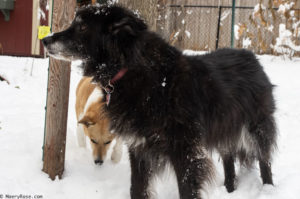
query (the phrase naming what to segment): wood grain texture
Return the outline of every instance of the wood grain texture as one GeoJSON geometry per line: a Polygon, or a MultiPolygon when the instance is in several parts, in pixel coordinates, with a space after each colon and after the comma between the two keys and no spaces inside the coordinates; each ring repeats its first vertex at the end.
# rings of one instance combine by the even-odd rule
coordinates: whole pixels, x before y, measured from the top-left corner
{"type": "Polygon", "coordinates": [[[138,12],[141,16],[146,22],[150,30],[155,31],[156,31],[156,27],[158,12],[158,8],[157,6],[159,2],[159,0],[149,0],[145,1],[137,0],[119,0],[118,3],[134,11],[138,11],[138,12]]]}
{"type": "MultiPolygon", "coordinates": [[[[49,176],[53,181],[57,176],[61,179],[64,171],[65,149],[66,139],[67,123],[68,103],[69,95],[70,73],[71,69],[70,66],[70,62],[61,61],[50,58],[50,63],[48,81],[48,93],[46,117],[46,130],[44,152],[44,158],[43,171],[49,174],[49,176]]],[[[66,29],[71,22],[74,16],[76,1],[72,0],[68,0],[62,1],[58,0],[54,0],[53,11],[53,18],[52,31],[57,32],[66,29]]]]}

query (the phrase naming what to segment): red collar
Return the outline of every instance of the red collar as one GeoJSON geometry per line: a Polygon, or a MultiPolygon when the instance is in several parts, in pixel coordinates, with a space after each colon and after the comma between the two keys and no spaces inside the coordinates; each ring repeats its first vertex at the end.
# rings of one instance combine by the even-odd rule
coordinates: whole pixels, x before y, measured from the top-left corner
{"type": "Polygon", "coordinates": [[[108,85],[106,85],[103,89],[105,90],[106,94],[106,102],[107,106],[109,105],[110,101],[111,93],[115,92],[114,91],[114,84],[124,76],[128,70],[128,68],[123,68],[110,80],[109,81],[108,85]]]}
{"type": "Polygon", "coordinates": [[[113,78],[112,80],[111,78],[110,84],[113,84],[119,80],[125,75],[128,70],[128,68],[122,68],[113,78]]]}

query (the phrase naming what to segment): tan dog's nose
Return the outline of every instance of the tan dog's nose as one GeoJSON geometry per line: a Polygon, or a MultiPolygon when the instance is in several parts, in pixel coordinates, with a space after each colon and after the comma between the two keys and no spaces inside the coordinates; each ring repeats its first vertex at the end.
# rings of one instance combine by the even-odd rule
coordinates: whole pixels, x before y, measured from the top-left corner
{"type": "Polygon", "coordinates": [[[97,164],[102,165],[103,164],[103,160],[97,159],[93,162],[97,165],[97,164]]]}

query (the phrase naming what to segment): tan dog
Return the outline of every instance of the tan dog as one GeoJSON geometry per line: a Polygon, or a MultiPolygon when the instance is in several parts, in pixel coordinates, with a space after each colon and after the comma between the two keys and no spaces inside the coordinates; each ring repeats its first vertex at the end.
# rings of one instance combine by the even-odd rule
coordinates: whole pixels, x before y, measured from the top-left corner
{"type": "MultiPolygon", "coordinates": [[[[106,103],[101,102],[103,95],[101,90],[95,85],[91,83],[91,78],[83,77],[77,86],[76,95],[76,112],[78,124],[77,127],[77,134],[78,142],[79,146],[86,147],[86,140],[85,135],[89,137],[91,145],[93,151],[93,155],[95,164],[102,164],[105,159],[108,150],[111,143],[115,137],[108,129],[109,123],[108,119],[101,113],[102,106],[106,106],[106,103]]],[[[118,163],[120,161],[122,154],[122,141],[118,138],[114,147],[113,148],[111,159],[114,163],[118,163]]]]}

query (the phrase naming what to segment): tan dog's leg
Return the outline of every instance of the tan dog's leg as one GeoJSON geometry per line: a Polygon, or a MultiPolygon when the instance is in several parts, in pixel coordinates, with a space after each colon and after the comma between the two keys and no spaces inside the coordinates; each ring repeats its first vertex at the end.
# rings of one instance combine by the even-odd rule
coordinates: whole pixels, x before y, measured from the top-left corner
{"type": "Polygon", "coordinates": [[[116,140],[116,142],[113,148],[113,150],[112,154],[111,159],[113,163],[116,163],[120,162],[120,161],[122,157],[123,144],[121,139],[117,137],[116,140]]]}
{"type": "Polygon", "coordinates": [[[82,124],[77,124],[77,137],[78,145],[81,147],[86,147],[86,137],[84,133],[84,130],[82,124]]]}

